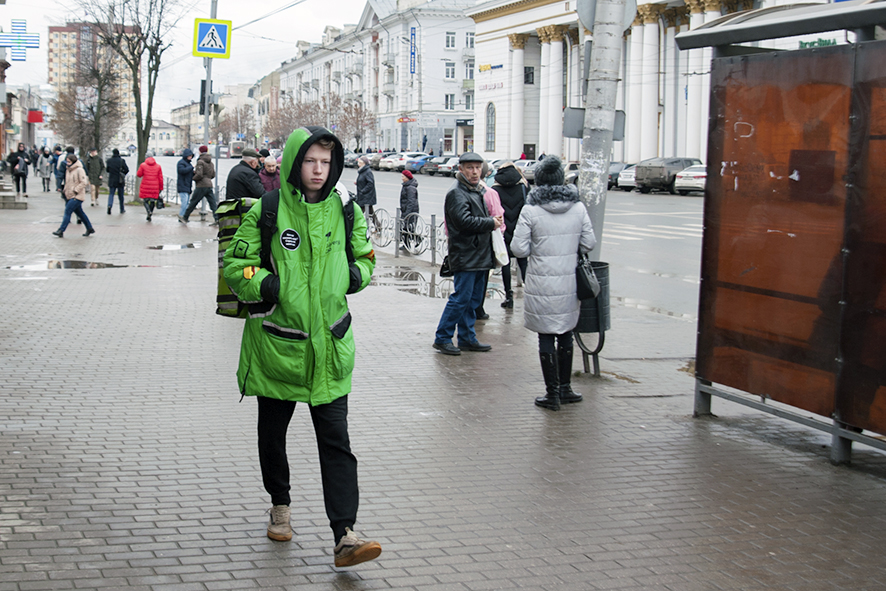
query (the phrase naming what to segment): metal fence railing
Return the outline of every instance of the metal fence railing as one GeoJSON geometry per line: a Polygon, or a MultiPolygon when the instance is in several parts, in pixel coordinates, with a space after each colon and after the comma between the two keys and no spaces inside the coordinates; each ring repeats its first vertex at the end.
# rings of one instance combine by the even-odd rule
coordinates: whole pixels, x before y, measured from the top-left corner
{"type": "Polygon", "coordinates": [[[431,263],[435,264],[446,255],[448,248],[444,227],[442,222],[438,224],[435,215],[430,215],[430,221],[425,220],[420,214],[410,214],[401,218],[401,210],[397,208],[393,217],[387,210],[377,207],[371,215],[366,207],[364,211],[370,233],[370,238],[374,246],[378,248],[384,248],[394,243],[395,257],[398,257],[401,248],[413,255],[419,256],[430,250],[431,263]]]}

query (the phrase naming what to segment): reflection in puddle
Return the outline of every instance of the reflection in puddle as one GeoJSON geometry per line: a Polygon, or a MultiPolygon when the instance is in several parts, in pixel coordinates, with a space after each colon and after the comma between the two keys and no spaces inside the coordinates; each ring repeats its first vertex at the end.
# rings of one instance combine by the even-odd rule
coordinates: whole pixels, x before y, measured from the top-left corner
{"type": "Polygon", "coordinates": [[[121,265],[106,263],[82,261],[78,260],[51,260],[41,263],[25,265],[8,266],[2,268],[12,270],[20,270],[37,271],[49,269],[90,269],[113,268],[122,268],[129,267],[129,265],[121,265]]]}
{"type": "MultiPolygon", "coordinates": [[[[448,298],[454,287],[452,278],[442,278],[435,272],[423,272],[405,267],[377,267],[369,285],[394,287],[400,291],[433,298],[448,298]]],[[[487,299],[505,299],[501,285],[492,284],[492,276],[487,291],[487,299]]]]}
{"type": "Polygon", "coordinates": [[[171,250],[190,249],[199,248],[203,245],[199,242],[194,242],[196,243],[191,243],[179,245],[168,245],[148,246],[147,249],[158,250],[171,250]]]}

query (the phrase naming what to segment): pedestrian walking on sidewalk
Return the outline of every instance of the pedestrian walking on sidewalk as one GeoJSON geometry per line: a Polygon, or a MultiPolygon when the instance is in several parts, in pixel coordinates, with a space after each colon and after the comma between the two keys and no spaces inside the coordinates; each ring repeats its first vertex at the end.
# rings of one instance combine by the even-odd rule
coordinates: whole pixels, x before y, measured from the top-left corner
{"type": "Polygon", "coordinates": [[[37,161],[36,174],[41,179],[43,187],[43,192],[50,192],[50,182],[53,175],[53,157],[48,148],[44,147],[39,154],[37,161]]]}
{"type": "Polygon", "coordinates": [[[573,330],[578,322],[580,305],[577,295],[575,274],[579,251],[585,253],[592,250],[596,242],[590,219],[574,185],[564,185],[564,173],[560,158],[551,154],[535,167],[536,187],[529,194],[514,231],[511,248],[516,257],[529,257],[524,287],[524,326],[538,334],[540,360],[547,393],[535,400],[535,405],[552,410],[559,410],[561,403],[581,402],[582,396],[571,390],[571,378],[573,354],[573,330]]]}
{"type": "Polygon", "coordinates": [[[194,174],[193,179],[195,184],[195,188],[184,215],[184,220],[187,224],[190,215],[201,201],[205,198],[208,202],[217,224],[217,218],[215,214],[218,205],[212,182],[216,174],[212,158],[208,153],[208,147],[204,145],[198,148],[199,155],[196,163],[194,167],[194,174]]]}
{"type": "MultiPolygon", "coordinates": [[[[510,260],[516,260],[521,275],[521,279],[525,281],[527,259],[514,257],[510,247],[517,221],[525,203],[525,198],[528,193],[528,184],[519,169],[510,160],[501,165],[495,175],[493,187],[498,193],[501,205],[504,210],[504,238],[510,260]]],[[[513,308],[513,295],[511,271],[511,263],[502,267],[502,280],[505,291],[505,301],[500,305],[504,308],[513,308]]]]}
{"type": "Polygon", "coordinates": [[[401,243],[400,249],[406,250],[416,241],[415,232],[416,220],[419,213],[418,182],[410,171],[404,170],[401,174],[400,209],[401,223],[401,235],[400,239],[401,243]]]}
{"type": "Polygon", "coordinates": [[[437,326],[433,347],[445,355],[460,355],[462,350],[485,352],[491,350],[491,345],[478,343],[475,329],[475,310],[482,300],[483,276],[494,267],[494,258],[491,233],[503,224],[503,216],[490,216],[483,199],[484,188],[480,181],[484,159],[476,153],[466,152],[460,156],[456,181],[446,195],[444,205],[445,224],[447,229],[449,249],[448,258],[453,275],[454,290],[450,295],[437,326]],[[451,343],[458,327],[458,348],[451,343]]]}
{"type": "Polygon", "coordinates": [[[83,203],[86,197],[86,191],[89,183],[81,162],[79,162],[77,156],[69,153],[66,158],[66,177],[64,190],[67,201],[61,226],[53,234],[61,238],[70,221],[72,214],[76,214],[86,226],[86,232],[82,235],[86,237],[96,232],[82,208],[83,203]]]}
{"type": "Polygon", "coordinates": [[[61,147],[57,145],[56,150],[58,155],[56,163],[55,173],[56,181],[56,189],[60,194],[61,198],[66,201],[63,190],[64,186],[67,162],[66,158],[67,154],[73,154],[75,149],[71,146],[68,146],[63,153],[61,147]]]}
{"type": "Polygon", "coordinates": [[[189,149],[185,148],[182,152],[182,157],[177,164],[177,191],[180,201],[180,208],[178,218],[179,223],[188,223],[185,215],[189,206],[192,189],[194,172],[194,167],[191,163],[193,156],[193,152],[189,149]]]}
{"type": "MultiPolygon", "coordinates": [[[[283,154],[282,177],[275,231],[269,243],[271,267],[262,267],[262,231],[258,225],[262,207],[253,205],[246,214],[224,255],[224,279],[241,301],[253,304],[244,327],[237,381],[242,395],[258,397],[258,448],[263,483],[273,502],[266,536],[275,541],[291,540],[289,467],[286,449],[286,432],[297,402],[307,403],[317,439],[325,507],[334,539],[333,555],[336,567],[351,566],[379,557],[382,548],[377,542],[361,540],[353,531],[358,505],[357,461],[350,448],[347,422],[348,400],[355,357],[354,338],[346,295],[358,292],[369,284],[375,264],[374,252],[366,236],[366,222],[359,208],[353,207],[354,223],[350,241],[354,262],[349,261],[344,210],[350,194],[338,182],[343,171],[344,153],[340,140],[322,126],[296,129],[288,138],[283,154]]],[[[253,172],[250,165],[238,164],[243,173],[253,172]]]]}
{"type": "Polygon", "coordinates": [[[119,150],[115,148],[112,153],[112,157],[108,159],[106,168],[108,179],[109,194],[107,210],[107,214],[110,215],[114,204],[114,197],[116,192],[118,194],[119,204],[119,210],[121,214],[125,213],[125,202],[124,197],[125,177],[129,172],[128,166],[126,162],[120,155],[119,150]]]}
{"type": "Polygon", "coordinates": [[[373,231],[379,231],[379,223],[374,208],[377,202],[377,197],[375,185],[375,181],[370,164],[370,158],[367,156],[363,156],[358,159],[358,169],[357,178],[355,182],[357,190],[356,203],[364,212],[368,214],[373,223],[373,231]]]}
{"type": "Polygon", "coordinates": [[[24,144],[20,142],[16,151],[10,153],[7,158],[12,174],[14,180],[17,198],[23,196],[27,199],[27,180],[29,167],[31,163],[30,156],[24,144]]]}
{"type": "Polygon", "coordinates": [[[160,198],[160,194],[164,187],[164,179],[162,169],[153,156],[153,152],[148,151],[145,160],[139,167],[136,175],[142,179],[139,190],[139,197],[142,201],[147,213],[146,219],[149,223],[152,219],[153,210],[157,207],[157,203],[160,198]]]}
{"type": "Polygon", "coordinates": [[[99,191],[101,187],[105,167],[104,162],[98,154],[97,148],[90,149],[88,158],[86,164],[86,168],[89,180],[91,195],[91,206],[98,206],[99,191]]]}

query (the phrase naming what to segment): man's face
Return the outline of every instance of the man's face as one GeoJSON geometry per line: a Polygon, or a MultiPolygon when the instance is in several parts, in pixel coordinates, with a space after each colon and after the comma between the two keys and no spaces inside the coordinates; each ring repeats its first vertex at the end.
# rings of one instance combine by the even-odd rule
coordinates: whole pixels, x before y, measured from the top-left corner
{"type": "Polygon", "coordinates": [[[306,193],[316,193],[322,188],[329,176],[331,165],[331,157],[332,151],[321,146],[315,142],[307,151],[300,169],[302,185],[306,193]]]}
{"type": "Polygon", "coordinates": [[[482,163],[478,162],[467,162],[459,165],[459,168],[467,181],[471,184],[477,184],[480,180],[482,169],[482,163]]]}

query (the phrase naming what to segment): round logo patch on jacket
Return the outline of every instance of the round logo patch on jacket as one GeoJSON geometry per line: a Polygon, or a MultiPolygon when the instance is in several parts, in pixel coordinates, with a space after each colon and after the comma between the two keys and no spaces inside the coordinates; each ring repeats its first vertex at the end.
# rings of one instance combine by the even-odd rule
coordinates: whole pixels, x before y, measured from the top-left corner
{"type": "Polygon", "coordinates": [[[280,240],[283,247],[288,250],[293,251],[299,247],[300,243],[300,235],[293,229],[286,229],[281,234],[280,240]]]}

